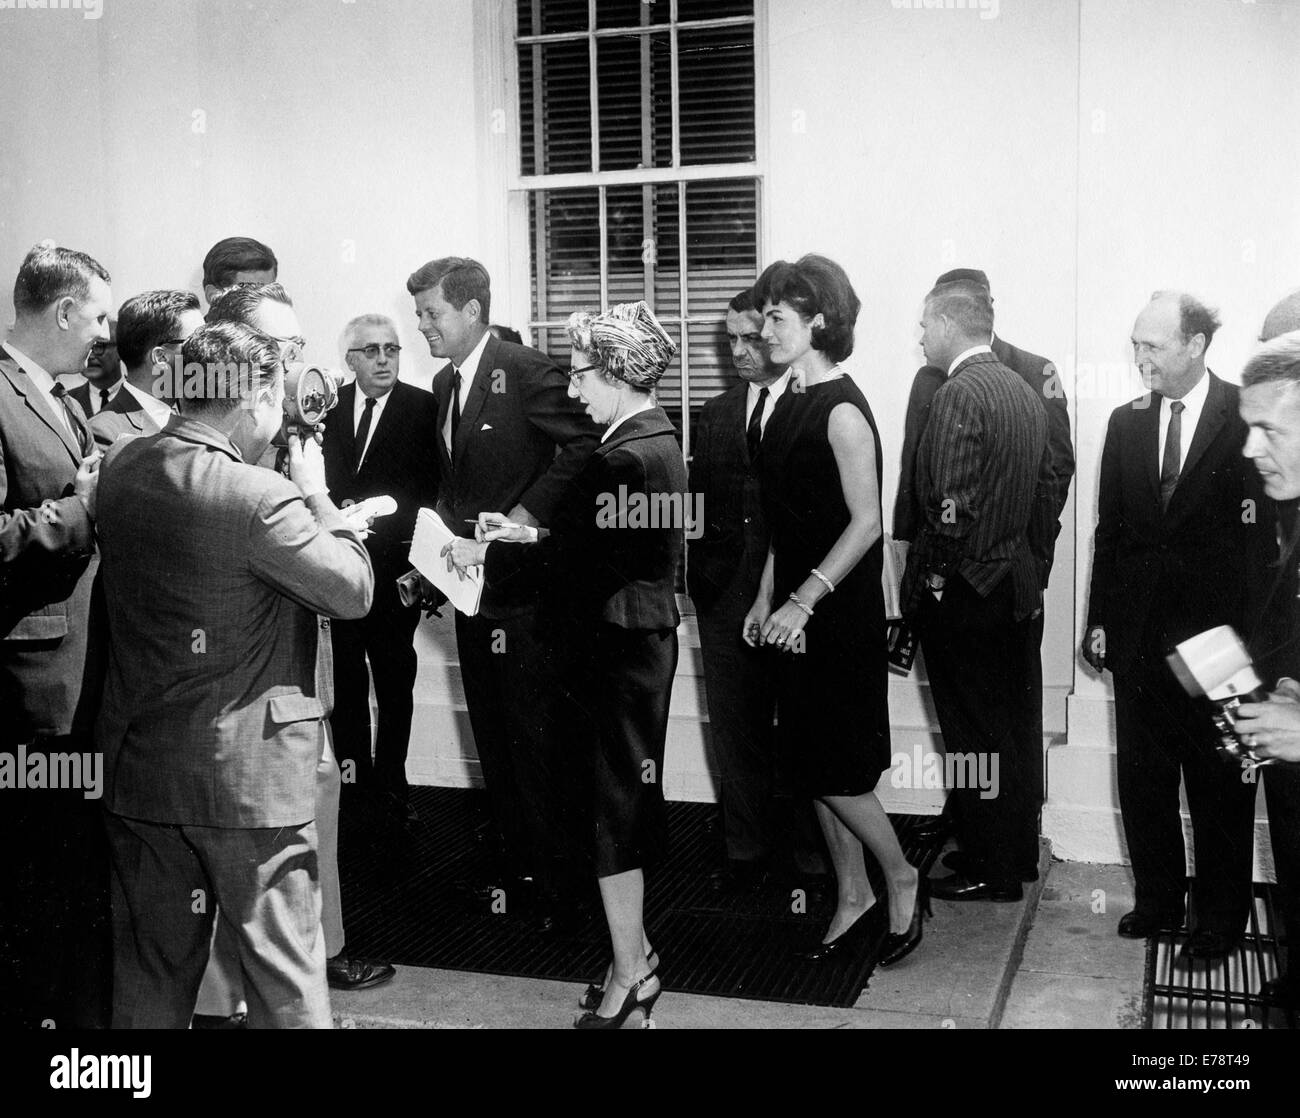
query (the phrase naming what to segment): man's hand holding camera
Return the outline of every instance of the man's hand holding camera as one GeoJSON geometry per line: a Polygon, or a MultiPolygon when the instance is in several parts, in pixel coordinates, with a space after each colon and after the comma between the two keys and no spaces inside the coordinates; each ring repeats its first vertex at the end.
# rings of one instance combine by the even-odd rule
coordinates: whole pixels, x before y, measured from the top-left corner
{"type": "Polygon", "coordinates": [[[1300,764],[1300,683],[1290,678],[1283,678],[1264,703],[1242,703],[1236,712],[1236,730],[1247,746],[1262,758],[1300,764]]]}
{"type": "Polygon", "coordinates": [[[316,496],[322,496],[328,493],[323,455],[318,434],[304,443],[296,430],[288,433],[289,475],[300,490],[304,499],[316,496]]]}

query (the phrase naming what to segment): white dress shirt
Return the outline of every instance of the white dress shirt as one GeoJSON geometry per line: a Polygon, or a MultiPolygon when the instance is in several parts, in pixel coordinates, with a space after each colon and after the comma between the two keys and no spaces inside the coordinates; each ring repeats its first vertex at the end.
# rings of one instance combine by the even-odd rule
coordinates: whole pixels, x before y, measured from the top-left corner
{"type": "Polygon", "coordinates": [[[125,383],[124,378],[119,378],[108,390],[108,399],[104,401],[99,387],[87,381],[87,388],[90,401],[90,416],[96,415],[103,410],[107,403],[112,401],[125,383]]]}
{"type": "MultiPolygon", "coordinates": [[[[365,445],[355,448],[355,461],[359,470],[369,445],[373,438],[379,422],[380,416],[391,394],[391,390],[376,398],[367,435],[365,445]]],[[[368,398],[358,387],[355,395],[353,421],[354,436],[359,427],[365,408],[365,403],[368,398]]]]}
{"type": "Polygon", "coordinates": [[[42,395],[49,408],[75,444],[80,441],[76,433],[72,429],[65,407],[53,394],[55,379],[33,360],[16,348],[12,342],[5,341],[4,347],[42,395]]]}
{"type": "MultiPolygon", "coordinates": [[[[1181,400],[1186,409],[1181,413],[1179,460],[1179,472],[1186,459],[1195,431],[1208,396],[1209,378],[1207,373],[1181,400]]],[[[1157,473],[1162,469],[1169,422],[1172,417],[1171,405],[1172,401],[1166,397],[1161,398],[1160,428],[1157,452],[1157,473]]]]}
{"type": "Polygon", "coordinates": [[[950,377],[961,364],[972,356],[983,353],[992,353],[991,345],[987,344],[981,344],[969,348],[957,355],[950,365],[947,374],[950,377]]]}
{"type": "MultiPolygon", "coordinates": [[[[766,426],[773,413],[777,401],[790,384],[791,370],[787,369],[779,378],[767,386],[768,395],[760,421],[760,431],[765,433],[766,426]]],[[[747,431],[762,388],[750,382],[748,386],[745,416],[745,427],[747,431]]]]}
{"type": "MultiPolygon", "coordinates": [[[[463,416],[469,392],[479,371],[479,365],[490,334],[486,332],[459,368],[461,382],[458,397],[458,411],[463,416]]],[[[444,442],[451,451],[451,420],[452,410],[449,405],[443,428],[444,442]]]]}
{"type": "Polygon", "coordinates": [[[164,402],[148,393],[142,391],[124,380],[120,386],[139,402],[143,410],[160,428],[166,425],[168,420],[173,413],[173,409],[164,402]]]}

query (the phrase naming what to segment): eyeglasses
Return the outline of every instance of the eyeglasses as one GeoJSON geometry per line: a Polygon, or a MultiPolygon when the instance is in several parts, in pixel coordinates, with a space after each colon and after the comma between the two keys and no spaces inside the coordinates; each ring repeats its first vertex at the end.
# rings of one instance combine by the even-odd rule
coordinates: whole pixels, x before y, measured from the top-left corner
{"type": "Polygon", "coordinates": [[[570,369],[568,374],[571,379],[589,371],[597,370],[602,367],[598,364],[594,364],[574,369],[570,369]]]}
{"type": "Polygon", "coordinates": [[[402,347],[398,344],[385,344],[381,346],[376,343],[362,347],[349,348],[346,353],[362,353],[368,360],[374,360],[378,358],[381,349],[386,357],[395,358],[400,354],[402,347]]]}

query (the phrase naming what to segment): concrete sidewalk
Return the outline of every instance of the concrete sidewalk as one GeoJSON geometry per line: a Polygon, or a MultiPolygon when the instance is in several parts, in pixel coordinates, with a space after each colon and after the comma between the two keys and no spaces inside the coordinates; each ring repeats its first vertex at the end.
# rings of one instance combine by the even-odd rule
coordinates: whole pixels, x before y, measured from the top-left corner
{"type": "MultiPolygon", "coordinates": [[[[1118,1028],[1140,1028],[1145,944],[1117,938],[1114,926],[1133,898],[1126,868],[1049,862],[1045,847],[1039,883],[1027,887],[1025,901],[1012,904],[934,902],[934,919],[927,922],[922,947],[895,969],[877,972],[854,1007],[842,1009],[664,992],[655,1010],[655,1027],[670,1028],[1118,1028]]],[[[375,990],[333,995],[336,1026],[348,1028],[568,1028],[582,987],[577,984],[401,966],[394,982],[375,990]]]]}

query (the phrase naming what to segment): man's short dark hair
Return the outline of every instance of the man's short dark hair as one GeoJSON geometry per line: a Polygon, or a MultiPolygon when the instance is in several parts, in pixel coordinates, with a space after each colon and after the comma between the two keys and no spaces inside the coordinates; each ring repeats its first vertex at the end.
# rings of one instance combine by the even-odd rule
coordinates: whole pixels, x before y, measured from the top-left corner
{"type": "Polygon", "coordinates": [[[991,297],[987,288],[974,281],[966,279],[947,282],[936,286],[926,295],[926,303],[935,315],[942,315],[954,321],[964,335],[972,337],[992,337],[994,318],[991,297]]]}
{"type": "Polygon", "coordinates": [[[795,262],[780,261],[768,266],[752,289],[756,308],[785,301],[807,319],[822,313],[826,326],[813,328],[811,338],[813,348],[825,352],[832,361],[841,361],[853,353],[854,329],[861,304],[843,268],[824,256],[809,253],[795,262]]]}
{"type": "Polygon", "coordinates": [[[407,282],[408,292],[414,296],[441,285],[443,299],[459,311],[472,299],[477,300],[480,306],[480,318],[486,327],[490,319],[490,277],[483,265],[470,258],[449,257],[432,260],[412,273],[407,282]]]}
{"type": "Polygon", "coordinates": [[[991,288],[986,273],[980,269],[964,268],[957,268],[944,273],[935,280],[935,288],[948,283],[959,281],[966,281],[973,282],[991,293],[991,288]]]}
{"type": "Polygon", "coordinates": [[[266,301],[273,301],[292,307],[293,302],[283,287],[278,283],[261,284],[242,284],[229,290],[212,303],[206,321],[210,324],[222,322],[232,322],[250,325],[259,306],[266,301]]]}
{"type": "Polygon", "coordinates": [[[1176,298],[1179,304],[1180,318],[1180,334],[1185,345],[1198,333],[1205,337],[1205,350],[1209,347],[1212,338],[1222,324],[1217,310],[1211,308],[1192,295],[1183,292],[1157,291],[1152,294],[1152,301],[1167,298],[1176,298]]]}
{"type": "Polygon", "coordinates": [[[236,275],[242,271],[262,271],[269,270],[278,275],[278,262],[272,250],[264,244],[252,238],[238,236],[222,239],[209,250],[203,262],[203,286],[226,287],[233,283],[236,275]]]}
{"type": "Polygon", "coordinates": [[[755,303],[753,287],[741,290],[730,299],[728,306],[730,311],[740,313],[754,312],[762,313],[755,303]]]}
{"type": "Polygon", "coordinates": [[[275,341],[242,323],[226,321],[208,324],[196,331],[185,343],[182,350],[183,372],[181,391],[177,394],[179,406],[185,414],[223,414],[245,405],[262,388],[273,388],[282,373],[279,348],[275,341]]]}
{"type": "Polygon", "coordinates": [[[1300,330],[1278,335],[1266,342],[1251,356],[1242,372],[1242,386],[1248,388],[1260,383],[1279,382],[1294,385],[1300,382],[1300,330]]]}
{"type": "Polygon", "coordinates": [[[95,260],[87,254],[55,245],[53,241],[45,240],[34,246],[28,253],[20,266],[14,288],[13,301],[17,316],[40,314],[61,298],[72,297],[80,304],[88,298],[91,280],[97,278],[106,283],[110,282],[109,273],[95,260]]]}
{"type": "Polygon", "coordinates": [[[119,358],[129,371],[139,368],[152,348],[175,338],[183,312],[200,310],[200,303],[196,294],[187,291],[164,289],[148,291],[133,297],[123,304],[118,313],[117,344],[119,358]]]}

